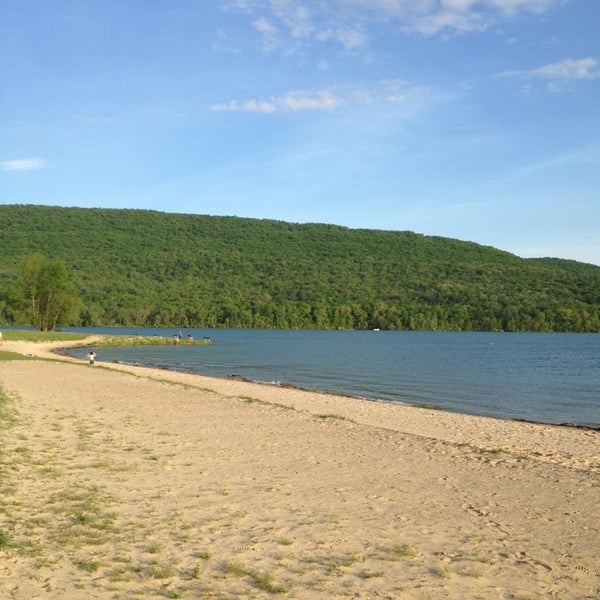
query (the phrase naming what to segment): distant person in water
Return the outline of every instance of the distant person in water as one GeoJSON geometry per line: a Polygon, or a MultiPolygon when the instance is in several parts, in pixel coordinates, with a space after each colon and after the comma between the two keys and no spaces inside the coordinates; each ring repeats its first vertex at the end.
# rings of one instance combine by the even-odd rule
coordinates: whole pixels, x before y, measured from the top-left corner
{"type": "Polygon", "coordinates": [[[4,345],[3,344],[3,336],[1,330],[0,332],[0,346],[4,345]]]}
{"type": "Polygon", "coordinates": [[[183,336],[182,332],[180,329],[177,335],[177,338],[178,340],[182,340],[183,336]]]}
{"type": "Polygon", "coordinates": [[[92,366],[95,364],[95,360],[96,356],[95,352],[91,351],[87,354],[88,362],[89,360],[89,365],[92,366]]]}
{"type": "Polygon", "coordinates": [[[193,343],[194,338],[193,337],[191,333],[188,333],[187,338],[188,343],[193,343]]]}

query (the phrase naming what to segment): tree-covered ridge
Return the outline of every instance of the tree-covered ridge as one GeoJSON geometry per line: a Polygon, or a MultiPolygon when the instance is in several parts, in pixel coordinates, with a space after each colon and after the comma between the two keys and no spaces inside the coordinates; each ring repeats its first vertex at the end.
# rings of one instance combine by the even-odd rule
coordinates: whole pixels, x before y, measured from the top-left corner
{"type": "Polygon", "coordinates": [[[173,214],[141,210],[91,209],[12,205],[0,207],[0,321],[12,321],[17,317],[5,306],[8,284],[16,278],[19,262],[33,252],[63,260],[84,304],[79,324],[196,327],[271,327],[565,331],[600,331],[600,267],[558,259],[521,259],[509,253],[472,243],[405,232],[358,230],[324,224],[295,224],[269,220],[173,214]]]}

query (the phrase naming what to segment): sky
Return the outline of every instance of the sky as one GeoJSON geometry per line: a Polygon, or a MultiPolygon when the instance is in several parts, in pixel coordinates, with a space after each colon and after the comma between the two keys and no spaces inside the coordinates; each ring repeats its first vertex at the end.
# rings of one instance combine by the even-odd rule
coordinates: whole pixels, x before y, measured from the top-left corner
{"type": "Polygon", "coordinates": [[[113,208],[139,208],[187,214],[228,215],[302,223],[329,223],[355,228],[406,230],[476,242],[527,257],[554,256],[600,265],[600,0],[42,0],[0,0],[0,203],[113,208]]]}

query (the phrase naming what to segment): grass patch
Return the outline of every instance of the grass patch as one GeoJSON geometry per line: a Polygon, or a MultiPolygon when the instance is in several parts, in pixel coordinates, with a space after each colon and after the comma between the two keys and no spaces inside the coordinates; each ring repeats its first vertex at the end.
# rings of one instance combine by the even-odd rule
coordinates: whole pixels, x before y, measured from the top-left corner
{"type": "Polygon", "coordinates": [[[247,396],[243,396],[239,398],[241,399],[248,404],[257,403],[266,403],[258,399],[247,396]]]}
{"type": "Polygon", "coordinates": [[[505,448],[498,447],[496,448],[480,448],[479,451],[482,455],[486,456],[492,459],[513,459],[521,461],[525,460],[529,460],[531,457],[525,454],[505,448]]]}
{"type": "Polygon", "coordinates": [[[259,589],[270,593],[281,594],[288,593],[285,587],[281,585],[274,582],[272,577],[269,573],[261,572],[251,572],[250,576],[255,586],[259,589]]]}
{"type": "Polygon", "coordinates": [[[329,574],[340,573],[342,568],[347,568],[352,566],[361,560],[357,555],[352,554],[346,556],[336,557],[332,556],[327,558],[325,564],[326,569],[329,574]]]}
{"type": "Polygon", "coordinates": [[[131,580],[131,576],[129,570],[123,567],[114,567],[107,574],[110,581],[114,583],[121,582],[127,582],[131,580]]]}
{"type": "MultiPolygon", "coordinates": [[[[6,513],[6,508],[5,501],[9,495],[15,492],[15,484],[7,481],[5,476],[2,476],[5,470],[17,468],[11,464],[5,464],[5,448],[0,437],[0,512],[6,513]]],[[[0,430],[8,429],[14,425],[17,421],[17,415],[14,406],[13,400],[0,385],[0,430]]],[[[0,529],[0,549],[5,549],[12,546],[12,537],[5,531],[0,529]]],[[[28,457],[28,452],[20,452],[24,457],[28,457]]]]}
{"type": "MultiPolygon", "coordinates": [[[[16,423],[16,413],[11,398],[0,385],[0,428],[8,428],[12,426],[16,423]]],[[[1,451],[1,444],[0,446],[0,453],[1,451]]]]}
{"type": "Polygon", "coordinates": [[[450,566],[446,565],[442,565],[441,567],[440,565],[439,571],[440,575],[445,579],[449,579],[453,574],[453,572],[450,566]]]}
{"type": "Polygon", "coordinates": [[[295,407],[280,403],[267,401],[260,399],[255,398],[246,396],[241,396],[240,399],[249,404],[257,404],[279,408],[281,409],[295,411],[295,407]]]}
{"type": "Polygon", "coordinates": [[[57,332],[43,332],[31,330],[8,330],[2,329],[4,341],[16,341],[39,342],[72,341],[78,341],[86,339],[90,335],[84,334],[57,332]]]}
{"type": "Polygon", "coordinates": [[[346,421],[351,422],[355,422],[354,420],[339,414],[332,413],[328,413],[326,414],[319,414],[315,415],[316,418],[324,420],[329,420],[327,419],[346,421]]]}
{"type": "MultiPolygon", "coordinates": [[[[90,337],[90,334],[86,334],[65,332],[44,332],[32,330],[7,330],[3,329],[3,338],[7,341],[44,342],[69,341],[78,342],[90,337]]],[[[99,340],[95,341],[93,345],[98,347],[117,346],[160,345],[173,345],[173,338],[169,337],[159,336],[123,335],[102,335],[99,340]]],[[[180,345],[206,345],[211,343],[211,339],[199,339],[192,342],[186,340],[180,341],[180,345]]]]}
{"type": "Polygon", "coordinates": [[[207,345],[211,343],[211,339],[202,339],[190,341],[186,340],[182,340],[174,344],[173,337],[155,336],[127,335],[114,335],[112,336],[102,336],[100,340],[94,342],[93,347],[109,347],[132,346],[153,346],[176,345],[192,345],[196,346],[201,345],[207,345]]]}
{"type": "Polygon", "coordinates": [[[392,560],[397,560],[402,558],[415,559],[418,555],[417,550],[412,546],[408,544],[400,544],[392,547],[390,552],[392,560]]]}
{"type": "Polygon", "coordinates": [[[101,563],[99,561],[95,561],[91,560],[92,561],[79,561],[76,565],[81,569],[89,573],[93,573],[97,571],[101,567],[101,563]]]}
{"type": "Polygon", "coordinates": [[[490,557],[478,555],[479,554],[474,554],[471,558],[471,560],[484,564],[493,564],[494,561],[490,557]]]}
{"type": "Polygon", "coordinates": [[[468,570],[464,572],[465,577],[466,576],[471,577],[478,579],[482,577],[483,577],[483,573],[480,570],[476,569],[471,569],[473,570],[468,570]]]}
{"type": "Polygon", "coordinates": [[[77,488],[49,497],[48,506],[56,516],[59,526],[55,534],[55,541],[62,546],[80,547],[87,545],[99,546],[107,543],[111,536],[120,532],[115,525],[116,515],[104,507],[113,501],[96,486],[88,488],[77,488]]]}
{"type": "Polygon", "coordinates": [[[363,570],[357,575],[362,579],[366,579],[384,577],[384,572],[382,571],[375,571],[363,570]]]}
{"type": "Polygon", "coordinates": [[[249,571],[246,566],[242,563],[237,561],[227,561],[224,566],[223,571],[226,575],[230,575],[238,577],[244,577],[248,575],[249,571]]]}
{"type": "Polygon", "coordinates": [[[167,563],[154,563],[150,565],[149,571],[150,575],[153,579],[165,579],[172,578],[175,574],[175,569],[171,564],[167,563]]]}
{"type": "Polygon", "coordinates": [[[480,451],[483,454],[488,455],[492,457],[500,457],[504,455],[509,454],[505,449],[501,448],[481,448],[480,451]]]}
{"type": "Polygon", "coordinates": [[[36,357],[28,356],[21,354],[13,352],[3,351],[0,350],[0,361],[4,361],[27,360],[36,360],[36,357]]]}
{"type": "Polygon", "coordinates": [[[196,564],[192,568],[183,570],[182,577],[187,580],[195,580],[201,577],[202,571],[200,565],[196,564]]]}
{"type": "Polygon", "coordinates": [[[264,572],[251,570],[246,567],[243,563],[235,561],[229,561],[225,563],[223,571],[226,575],[229,575],[242,578],[246,577],[249,578],[253,585],[260,590],[276,594],[283,594],[287,593],[287,589],[282,585],[275,583],[271,574],[264,572]]]}
{"type": "Polygon", "coordinates": [[[0,531],[0,549],[5,549],[11,546],[11,539],[9,535],[6,532],[0,531]]]}

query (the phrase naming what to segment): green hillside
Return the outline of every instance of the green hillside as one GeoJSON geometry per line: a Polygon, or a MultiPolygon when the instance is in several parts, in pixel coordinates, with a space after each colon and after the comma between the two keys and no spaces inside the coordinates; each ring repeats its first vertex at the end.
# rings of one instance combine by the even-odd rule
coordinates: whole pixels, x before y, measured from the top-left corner
{"type": "Polygon", "coordinates": [[[266,220],[172,214],[143,210],[89,209],[18,205],[0,206],[0,322],[11,323],[17,318],[6,303],[10,286],[24,257],[34,252],[63,260],[85,306],[79,325],[118,325],[196,327],[361,328],[459,330],[600,331],[600,267],[558,259],[521,259],[511,254],[472,243],[405,232],[358,230],[323,224],[295,224],[266,220]]]}

